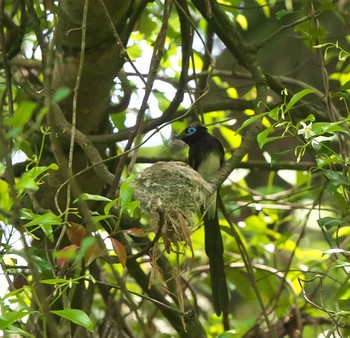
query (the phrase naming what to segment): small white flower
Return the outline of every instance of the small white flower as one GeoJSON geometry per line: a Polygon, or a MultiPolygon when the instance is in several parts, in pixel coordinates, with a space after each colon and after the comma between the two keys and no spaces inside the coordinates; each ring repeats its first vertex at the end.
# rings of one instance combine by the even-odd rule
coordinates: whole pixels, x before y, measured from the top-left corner
{"type": "Polygon", "coordinates": [[[312,122],[311,122],[307,125],[303,122],[301,122],[301,124],[302,128],[298,130],[298,135],[303,135],[305,138],[307,140],[311,138],[316,134],[314,133],[316,132],[312,131],[312,122]]]}

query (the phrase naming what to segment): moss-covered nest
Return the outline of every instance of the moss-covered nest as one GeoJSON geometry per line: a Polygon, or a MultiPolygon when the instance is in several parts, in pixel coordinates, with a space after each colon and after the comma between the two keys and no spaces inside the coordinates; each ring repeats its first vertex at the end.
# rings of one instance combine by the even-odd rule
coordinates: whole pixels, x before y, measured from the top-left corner
{"type": "Polygon", "coordinates": [[[156,227],[156,233],[163,237],[166,251],[171,251],[171,243],[178,247],[179,242],[183,241],[191,247],[190,232],[195,223],[195,216],[202,206],[211,190],[209,185],[198,173],[184,162],[158,162],[146,169],[138,175],[134,182],[137,187],[134,197],[139,200],[143,210],[147,211],[156,227]]]}

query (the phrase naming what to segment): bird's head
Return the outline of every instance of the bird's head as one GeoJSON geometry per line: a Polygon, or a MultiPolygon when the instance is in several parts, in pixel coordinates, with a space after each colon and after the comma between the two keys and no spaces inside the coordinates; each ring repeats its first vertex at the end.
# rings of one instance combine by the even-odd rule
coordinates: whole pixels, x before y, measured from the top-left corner
{"type": "Polygon", "coordinates": [[[196,126],[189,126],[177,137],[186,143],[189,144],[193,141],[199,138],[201,135],[209,133],[207,132],[207,128],[203,126],[198,125],[196,126]]]}

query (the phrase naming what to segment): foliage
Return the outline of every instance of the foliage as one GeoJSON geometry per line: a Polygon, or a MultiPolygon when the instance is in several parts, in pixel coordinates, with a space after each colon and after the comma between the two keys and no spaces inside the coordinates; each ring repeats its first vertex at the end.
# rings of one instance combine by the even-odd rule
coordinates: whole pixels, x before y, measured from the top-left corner
{"type": "MultiPolygon", "coordinates": [[[[25,337],[133,337],[265,337],[301,336],[308,337],[348,337],[350,332],[349,283],[350,232],[349,199],[349,102],[350,96],[349,59],[349,2],[199,0],[129,1],[3,1],[0,5],[0,270],[0,328],[4,336],[19,335],[25,337]],[[225,250],[226,272],[230,295],[229,328],[214,313],[208,271],[208,260],[204,253],[203,232],[199,215],[189,237],[174,246],[171,241],[171,233],[157,208],[150,215],[135,197],[137,174],[156,161],[185,160],[185,153],[174,137],[191,123],[204,123],[211,133],[221,140],[226,150],[226,165],[210,183],[219,187],[222,202],[219,214],[225,250]],[[168,229],[167,239],[160,234],[168,229]]],[[[144,187],[162,183],[144,182],[144,187]]],[[[183,220],[178,229],[188,224],[183,220]]]]}

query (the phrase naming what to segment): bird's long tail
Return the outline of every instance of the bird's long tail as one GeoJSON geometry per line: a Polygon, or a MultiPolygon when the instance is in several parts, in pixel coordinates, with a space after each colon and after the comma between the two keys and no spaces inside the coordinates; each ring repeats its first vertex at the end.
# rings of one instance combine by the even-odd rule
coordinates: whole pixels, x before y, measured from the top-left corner
{"type": "Polygon", "coordinates": [[[221,235],[217,212],[215,209],[215,214],[209,213],[210,212],[204,214],[205,243],[205,250],[209,260],[211,281],[213,302],[216,314],[220,316],[222,312],[225,316],[228,312],[228,306],[229,300],[223,255],[223,243],[221,235]]]}

